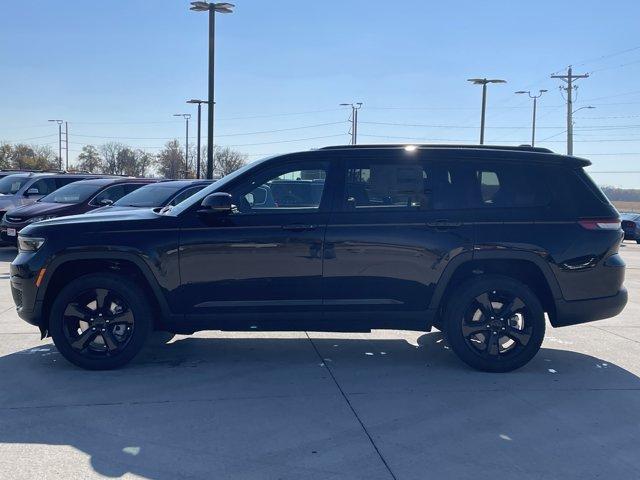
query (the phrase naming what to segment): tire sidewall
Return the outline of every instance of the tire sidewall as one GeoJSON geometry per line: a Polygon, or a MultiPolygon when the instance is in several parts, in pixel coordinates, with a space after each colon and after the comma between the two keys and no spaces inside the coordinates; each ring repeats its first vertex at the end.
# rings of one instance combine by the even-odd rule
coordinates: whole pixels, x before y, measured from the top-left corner
{"type": "Polygon", "coordinates": [[[463,362],[472,367],[486,372],[507,372],[520,368],[531,360],[539,350],[545,335],[545,323],[544,310],[538,298],[528,286],[512,278],[498,275],[483,275],[463,283],[452,295],[446,307],[444,325],[445,334],[448,342],[452,349],[463,362]],[[471,301],[479,295],[490,290],[508,291],[519,297],[526,305],[529,312],[527,320],[533,329],[531,338],[525,347],[514,357],[491,360],[482,357],[467,344],[462,333],[462,319],[471,301]]]}
{"type": "Polygon", "coordinates": [[[49,319],[49,331],[54,343],[61,354],[72,363],[82,368],[94,370],[104,370],[118,368],[131,361],[142,348],[153,326],[151,311],[143,291],[128,278],[114,274],[107,273],[103,274],[91,274],[80,277],[65,286],[56,296],[51,308],[49,319]],[[131,339],[124,349],[115,356],[100,358],[92,358],[83,356],[72,348],[64,333],[63,314],[68,304],[76,298],[78,294],[85,290],[100,288],[111,290],[121,296],[132,311],[134,318],[134,327],[131,339]]]}

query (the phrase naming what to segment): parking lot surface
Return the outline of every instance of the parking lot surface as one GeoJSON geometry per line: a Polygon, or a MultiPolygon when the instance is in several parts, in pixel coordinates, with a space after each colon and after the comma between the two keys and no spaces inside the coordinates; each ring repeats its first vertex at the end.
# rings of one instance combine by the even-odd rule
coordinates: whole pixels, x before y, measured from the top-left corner
{"type": "Polygon", "coordinates": [[[625,243],[621,250],[627,265],[628,307],[616,318],[583,325],[548,330],[542,350],[525,368],[504,375],[471,371],[446,347],[439,332],[376,331],[370,334],[202,332],[192,336],[178,336],[170,343],[142,353],[131,365],[119,371],[87,372],[70,365],[57,352],[50,339],[40,340],[39,331],[17,318],[10,295],[8,266],[16,250],[0,248],[0,479],[48,478],[255,479],[418,479],[430,478],[481,479],[489,478],[548,479],[638,478],[640,461],[640,245],[625,243]]]}

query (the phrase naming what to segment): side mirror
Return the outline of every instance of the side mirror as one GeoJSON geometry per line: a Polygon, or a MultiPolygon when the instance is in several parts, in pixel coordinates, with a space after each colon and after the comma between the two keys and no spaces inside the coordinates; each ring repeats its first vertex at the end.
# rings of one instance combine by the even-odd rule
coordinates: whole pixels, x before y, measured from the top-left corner
{"type": "Polygon", "coordinates": [[[230,194],[221,192],[216,192],[205,197],[201,203],[201,207],[198,213],[211,213],[228,214],[232,212],[232,197],[230,194]]]}
{"type": "Polygon", "coordinates": [[[25,195],[27,196],[36,195],[40,195],[40,192],[38,188],[30,188],[26,191],[25,195]]]}
{"type": "Polygon", "coordinates": [[[115,202],[111,199],[108,199],[106,198],[99,201],[99,205],[104,206],[109,206],[113,204],[115,202]]]}

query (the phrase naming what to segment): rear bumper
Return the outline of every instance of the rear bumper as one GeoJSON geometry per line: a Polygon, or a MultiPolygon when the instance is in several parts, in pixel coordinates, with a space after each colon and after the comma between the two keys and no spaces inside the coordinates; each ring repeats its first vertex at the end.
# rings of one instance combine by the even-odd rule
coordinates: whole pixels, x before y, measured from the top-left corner
{"type": "Polygon", "coordinates": [[[561,299],[556,299],[556,315],[551,322],[554,327],[573,325],[613,317],[619,314],[624,308],[628,299],[627,289],[623,286],[616,295],[592,299],[569,301],[561,299]]]}

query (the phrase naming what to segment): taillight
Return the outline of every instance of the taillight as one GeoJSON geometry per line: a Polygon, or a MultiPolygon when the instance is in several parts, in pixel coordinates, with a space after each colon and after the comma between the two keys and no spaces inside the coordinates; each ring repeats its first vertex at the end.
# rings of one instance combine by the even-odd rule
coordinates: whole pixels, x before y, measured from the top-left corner
{"type": "Polygon", "coordinates": [[[621,227],[621,223],[619,219],[612,219],[589,219],[579,220],[579,224],[584,228],[588,230],[619,230],[621,227]]]}

